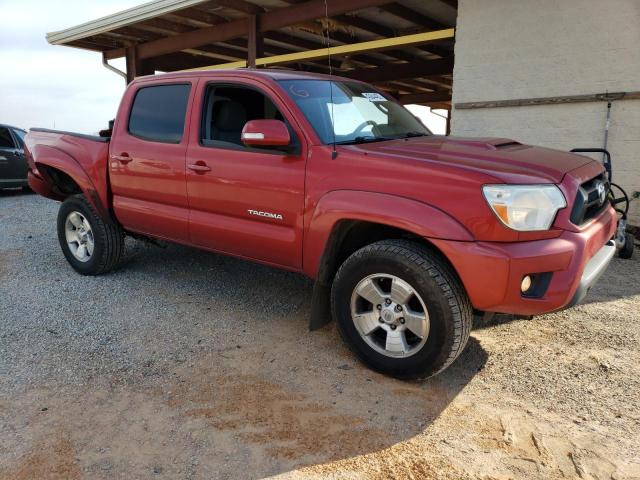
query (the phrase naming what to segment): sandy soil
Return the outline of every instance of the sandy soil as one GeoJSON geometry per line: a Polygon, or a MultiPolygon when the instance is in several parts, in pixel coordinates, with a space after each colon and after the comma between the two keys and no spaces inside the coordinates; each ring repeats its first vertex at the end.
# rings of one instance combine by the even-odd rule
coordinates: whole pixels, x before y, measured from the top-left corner
{"type": "Polygon", "coordinates": [[[523,321],[500,318],[476,328],[465,352],[449,370],[428,381],[401,383],[363,368],[342,344],[333,325],[312,334],[306,331],[311,285],[298,276],[179,247],[164,250],[136,245],[131,260],[118,273],[89,281],[72,274],[61,257],[52,228],[55,209],[32,196],[3,200],[3,225],[28,208],[40,221],[25,229],[17,223],[0,244],[0,479],[169,478],[387,479],[498,479],[521,478],[640,479],[640,260],[616,260],[583,305],[571,310],[523,321]],[[39,248],[28,248],[14,240],[21,235],[32,235],[39,248]]]}

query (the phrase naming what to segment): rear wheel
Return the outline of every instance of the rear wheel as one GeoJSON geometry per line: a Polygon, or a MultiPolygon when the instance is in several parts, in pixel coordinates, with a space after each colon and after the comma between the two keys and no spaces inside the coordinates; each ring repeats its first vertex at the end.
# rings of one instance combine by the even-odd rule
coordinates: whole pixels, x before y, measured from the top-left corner
{"type": "Polygon", "coordinates": [[[462,286],[449,265],[437,254],[417,243],[400,240],[388,240],[374,243],[357,251],[346,260],[337,273],[332,289],[332,310],[342,337],[362,361],[374,369],[400,378],[427,377],[442,371],[454,361],[464,348],[468,339],[472,321],[472,308],[462,286]]]}
{"type": "Polygon", "coordinates": [[[76,271],[84,275],[97,275],[108,272],[118,265],[124,249],[124,234],[120,226],[112,219],[104,220],[97,214],[92,206],[83,195],[74,195],[67,198],[62,204],[59,210],[57,221],[58,238],[63,252],[67,260],[76,271]]]}

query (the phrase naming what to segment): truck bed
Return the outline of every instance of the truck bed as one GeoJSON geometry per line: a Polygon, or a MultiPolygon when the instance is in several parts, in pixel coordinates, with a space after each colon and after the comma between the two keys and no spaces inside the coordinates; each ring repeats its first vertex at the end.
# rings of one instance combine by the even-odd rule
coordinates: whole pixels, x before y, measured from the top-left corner
{"type": "Polygon", "coordinates": [[[62,136],[71,136],[99,142],[108,143],[111,137],[104,137],[95,135],[91,135],[74,132],[59,130],[50,129],[42,128],[31,128],[28,132],[39,132],[43,133],[56,134],[62,136]]]}

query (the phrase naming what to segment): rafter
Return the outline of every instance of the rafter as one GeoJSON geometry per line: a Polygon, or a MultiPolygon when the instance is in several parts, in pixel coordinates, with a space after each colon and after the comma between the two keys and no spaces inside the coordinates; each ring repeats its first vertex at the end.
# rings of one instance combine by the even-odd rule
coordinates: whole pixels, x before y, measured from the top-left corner
{"type": "Polygon", "coordinates": [[[439,29],[448,28],[445,24],[426,16],[415,10],[404,6],[398,3],[391,3],[381,7],[381,9],[404,20],[427,28],[436,30],[439,29]]]}
{"type": "Polygon", "coordinates": [[[411,78],[435,76],[451,72],[453,68],[453,59],[438,59],[435,60],[416,62],[409,64],[404,64],[394,65],[365,69],[359,69],[342,73],[343,76],[364,81],[371,83],[405,79],[411,78]]]}
{"type": "Polygon", "coordinates": [[[430,93],[419,93],[402,95],[398,96],[398,100],[403,104],[427,104],[437,102],[444,102],[451,101],[451,95],[443,92],[434,92],[430,93]]]}
{"type": "MultiPolygon", "coordinates": [[[[141,59],[160,55],[186,49],[194,48],[206,44],[238,37],[238,32],[248,32],[249,24],[248,19],[245,18],[191,31],[173,37],[144,43],[139,45],[138,50],[141,59]]],[[[275,10],[260,14],[259,23],[259,29],[262,33],[325,16],[325,0],[310,0],[301,4],[275,10]]],[[[350,11],[368,7],[382,5],[389,2],[389,0],[350,0],[349,2],[331,3],[329,10],[329,15],[338,15],[350,11]]]]}
{"type": "Polygon", "coordinates": [[[261,13],[265,12],[265,9],[257,5],[244,0],[213,0],[211,3],[216,5],[247,14],[252,15],[257,15],[261,13]]]}

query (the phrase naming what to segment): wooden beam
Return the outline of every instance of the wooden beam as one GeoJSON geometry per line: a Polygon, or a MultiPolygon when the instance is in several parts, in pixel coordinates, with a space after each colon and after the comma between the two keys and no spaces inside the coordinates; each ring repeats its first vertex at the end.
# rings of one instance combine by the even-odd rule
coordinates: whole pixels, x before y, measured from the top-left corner
{"type": "MultiPolygon", "coordinates": [[[[382,37],[394,37],[400,34],[393,29],[354,15],[339,15],[332,18],[348,26],[351,26],[382,37]]],[[[452,55],[452,51],[437,45],[429,45],[416,47],[428,53],[442,57],[447,57],[452,55]]],[[[385,53],[410,62],[416,56],[404,51],[389,51],[385,53]]],[[[333,38],[341,38],[340,32],[332,33],[333,38]]],[[[444,26],[441,28],[448,28],[444,26]]]]}
{"type": "Polygon", "coordinates": [[[436,102],[434,103],[430,103],[428,106],[432,109],[436,109],[451,110],[451,102],[436,102]]]}
{"type": "Polygon", "coordinates": [[[375,40],[364,42],[356,43],[300,52],[272,57],[261,58],[256,61],[256,65],[264,65],[281,64],[293,62],[323,58],[329,55],[347,55],[373,51],[377,52],[386,49],[416,45],[422,44],[442,39],[454,37],[454,29],[447,29],[442,30],[398,37],[375,40]]]}
{"type": "Polygon", "coordinates": [[[124,57],[126,54],[126,49],[124,48],[119,48],[117,49],[109,50],[104,52],[105,58],[105,59],[109,60],[111,59],[124,57]]]}
{"type": "Polygon", "coordinates": [[[450,73],[453,69],[453,58],[424,61],[417,61],[410,63],[394,65],[389,65],[381,67],[361,69],[344,72],[340,72],[342,76],[357,79],[371,83],[434,76],[450,73]]]}
{"type": "MultiPolygon", "coordinates": [[[[271,56],[292,53],[300,50],[285,48],[266,42],[264,44],[264,53],[260,56],[271,56]]],[[[223,45],[230,45],[238,48],[238,58],[245,58],[247,53],[246,42],[240,39],[223,41],[223,45]]],[[[319,60],[316,64],[324,69],[328,69],[328,62],[324,60],[319,60]]],[[[332,59],[332,68],[339,69],[341,63],[339,59],[332,59]]],[[[215,44],[214,47],[219,48],[221,44],[215,44]]],[[[317,62],[308,62],[305,64],[315,63],[317,62]]],[[[198,47],[201,49],[205,47],[198,47]]]]}
{"type": "Polygon", "coordinates": [[[168,54],[152,58],[145,61],[150,63],[155,69],[168,72],[182,70],[188,68],[192,68],[195,66],[207,66],[211,64],[211,58],[180,52],[168,54]]]}
{"type": "Polygon", "coordinates": [[[390,88],[394,88],[403,87],[411,91],[411,93],[432,93],[437,91],[446,92],[450,97],[450,91],[442,89],[438,91],[437,87],[418,82],[412,79],[404,79],[400,80],[395,80],[387,82],[380,82],[376,85],[385,86],[389,86],[390,88]]]}
{"type": "Polygon", "coordinates": [[[458,0],[440,0],[444,3],[457,10],[458,8],[458,0]]]}
{"type": "Polygon", "coordinates": [[[443,92],[434,92],[430,93],[424,93],[401,95],[397,99],[403,104],[425,104],[437,102],[445,102],[451,100],[451,95],[443,92]]]}
{"type": "Polygon", "coordinates": [[[162,35],[145,30],[133,27],[122,27],[117,29],[110,32],[106,32],[101,35],[108,35],[109,33],[113,33],[126,35],[132,38],[135,38],[137,43],[155,40],[162,37],[162,35]]]}
{"type": "MultiPolygon", "coordinates": [[[[248,32],[248,19],[244,18],[187,32],[171,37],[140,44],[139,49],[139,54],[142,59],[192,48],[211,43],[218,42],[243,36],[248,32]]],[[[258,23],[259,32],[263,33],[325,16],[325,5],[324,0],[310,0],[300,4],[270,11],[259,15],[258,23]]],[[[339,2],[329,2],[329,15],[339,15],[351,11],[389,3],[390,0],[351,0],[339,2]]]]}
{"type": "Polygon", "coordinates": [[[332,17],[332,19],[348,26],[352,26],[364,31],[378,35],[382,37],[393,37],[398,35],[398,32],[393,29],[354,15],[337,15],[332,17]]]}
{"type": "Polygon", "coordinates": [[[244,0],[213,0],[211,3],[215,5],[223,7],[240,12],[250,15],[257,15],[264,12],[265,9],[257,5],[244,0]]]}
{"type": "Polygon", "coordinates": [[[238,20],[188,32],[182,34],[145,43],[139,45],[139,53],[141,58],[148,58],[168,53],[171,53],[225,40],[244,35],[248,30],[249,22],[247,18],[238,20]]]}
{"type": "Polygon", "coordinates": [[[205,26],[209,26],[228,22],[225,18],[219,15],[194,7],[190,7],[170,13],[171,16],[178,16],[187,19],[196,21],[205,24],[205,26]]]}
{"type": "MultiPolygon", "coordinates": [[[[325,17],[325,0],[309,0],[309,1],[288,7],[271,11],[261,15],[261,31],[269,31],[315,19],[325,17]]],[[[340,15],[348,12],[386,4],[391,0],[364,0],[332,1],[328,0],[328,16],[340,15]]]]}
{"type": "Polygon", "coordinates": [[[381,8],[385,11],[406,21],[431,29],[439,29],[448,28],[444,24],[422,14],[413,9],[409,8],[397,3],[391,3],[382,7],[381,8]]]}
{"type": "MultiPolygon", "coordinates": [[[[259,58],[255,60],[256,66],[280,65],[289,63],[306,62],[326,58],[329,52],[332,56],[344,55],[366,51],[397,47],[401,45],[412,45],[451,37],[455,34],[453,29],[438,31],[359,43],[317,49],[259,58]]],[[[427,61],[414,59],[411,63],[397,64],[389,64],[376,68],[363,68],[344,72],[342,75],[372,82],[380,82],[396,80],[404,78],[414,78],[450,74],[453,70],[453,58],[442,59],[427,61]]],[[[200,67],[189,70],[200,70],[243,67],[242,62],[234,62],[227,64],[219,64],[208,67],[200,67]]]]}
{"type": "MultiPolygon", "coordinates": [[[[265,36],[266,40],[282,43],[293,47],[293,51],[297,52],[306,49],[312,50],[324,48],[326,52],[326,43],[319,39],[317,41],[304,38],[297,37],[279,32],[270,32],[265,36]]],[[[366,64],[377,66],[384,64],[386,62],[374,58],[368,55],[358,55],[356,56],[351,56],[350,58],[366,64]]],[[[332,64],[335,68],[339,68],[340,61],[336,58],[332,58],[332,64]]]]}
{"type": "Polygon", "coordinates": [[[148,31],[155,32],[162,34],[180,34],[195,30],[194,27],[171,21],[161,18],[152,18],[136,24],[137,28],[148,31]]]}

